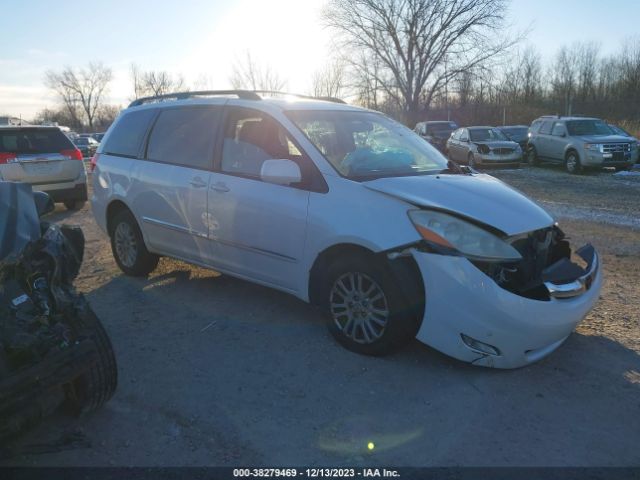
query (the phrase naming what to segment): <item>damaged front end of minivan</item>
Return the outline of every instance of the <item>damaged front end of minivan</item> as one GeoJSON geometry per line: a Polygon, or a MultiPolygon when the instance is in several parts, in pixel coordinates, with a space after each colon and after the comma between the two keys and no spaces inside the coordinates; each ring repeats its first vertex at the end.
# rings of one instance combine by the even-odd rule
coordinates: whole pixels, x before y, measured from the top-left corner
{"type": "Polygon", "coordinates": [[[598,268],[598,256],[593,246],[588,244],[577,249],[572,261],[572,250],[569,242],[564,233],[557,225],[511,238],[506,240],[521,254],[522,259],[516,262],[493,262],[471,261],[475,265],[502,288],[518,295],[531,299],[547,301],[553,298],[569,298],[579,295],[590,288],[598,268]]]}
{"type": "Polygon", "coordinates": [[[573,252],[562,231],[555,225],[502,240],[520,254],[520,258],[504,260],[487,260],[443,251],[441,246],[424,241],[410,249],[422,275],[425,288],[425,303],[423,321],[416,338],[450,356],[473,364],[498,368],[517,368],[538,361],[551,353],[562,344],[597,301],[602,282],[601,266],[595,249],[589,243],[573,252]]]}

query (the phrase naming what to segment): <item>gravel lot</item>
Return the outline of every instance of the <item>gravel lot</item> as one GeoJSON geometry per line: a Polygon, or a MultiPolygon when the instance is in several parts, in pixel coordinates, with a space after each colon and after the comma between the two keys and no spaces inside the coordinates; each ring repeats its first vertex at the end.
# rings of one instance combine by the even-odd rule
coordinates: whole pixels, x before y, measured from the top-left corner
{"type": "Polygon", "coordinates": [[[9,465],[115,465],[122,466],[221,465],[504,466],[508,465],[599,466],[640,465],[640,178],[617,178],[606,172],[571,177],[557,168],[526,169],[490,172],[538,200],[556,216],[576,246],[591,240],[603,257],[606,280],[600,303],[578,329],[558,351],[540,363],[516,371],[497,371],[470,366],[446,357],[416,341],[397,354],[382,358],[362,357],[342,349],[331,339],[317,311],[293,297],[166,258],[148,280],[123,277],[112,259],[107,240],[96,227],[88,207],[71,215],[58,207],[53,219],[82,225],[88,240],[86,259],[77,286],[85,292],[110,333],[119,362],[120,382],[115,398],[100,411],[74,420],[59,414],[19,439],[14,448],[38,444],[53,445],[67,431],[84,433],[85,444],[70,444],[57,453],[21,454],[3,463],[9,465]],[[375,444],[373,451],[366,450],[369,441],[375,444]]]}

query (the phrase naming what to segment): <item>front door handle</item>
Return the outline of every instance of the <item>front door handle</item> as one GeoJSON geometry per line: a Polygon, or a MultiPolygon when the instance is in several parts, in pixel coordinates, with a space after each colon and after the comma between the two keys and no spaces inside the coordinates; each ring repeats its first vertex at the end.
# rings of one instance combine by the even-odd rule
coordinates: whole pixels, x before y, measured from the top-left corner
{"type": "Polygon", "coordinates": [[[194,177],[189,183],[195,188],[203,188],[207,186],[207,183],[199,177],[194,177]]]}
{"type": "Polygon", "coordinates": [[[223,192],[228,192],[231,190],[222,182],[218,182],[211,186],[211,188],[214,190],[218,192],[225,193],[223,192]]]}

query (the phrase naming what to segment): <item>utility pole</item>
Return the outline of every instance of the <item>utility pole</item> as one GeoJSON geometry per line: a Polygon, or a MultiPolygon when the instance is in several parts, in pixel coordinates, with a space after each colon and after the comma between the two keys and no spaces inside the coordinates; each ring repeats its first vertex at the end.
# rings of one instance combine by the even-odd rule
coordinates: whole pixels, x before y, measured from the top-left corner
{"type": "Polygon", "coordinates": [[[447,74],[447,56],[446,53],[444,57],[445,71],[445,106],[447,114],[447,121],[450,121],[450,111],[448,101],[448,82],[449,80],[447,74]]]}

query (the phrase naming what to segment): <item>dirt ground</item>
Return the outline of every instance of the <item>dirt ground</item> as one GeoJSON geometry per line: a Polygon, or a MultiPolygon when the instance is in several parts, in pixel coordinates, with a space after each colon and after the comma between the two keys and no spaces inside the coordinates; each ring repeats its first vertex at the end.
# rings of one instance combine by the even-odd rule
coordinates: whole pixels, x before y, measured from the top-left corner
{"type": "Polygon", "coordinates": [[[556,168],[526,169],[490,172],[536,199],[553,213],[576,246],[591,241],[602,254],[606,281],[599,304],[559,350],[541,362],[519,370],[501,371],[469,366],[440,354],[416,341],[395,355],[372,359],[345,351],[333,341],[315,309],[285,294],[166,258],[148,280],[124,277],[114,263],[106,237],[97,229],[88,207],[71,215],[58,207],[53,219],[82,225],[88,238],[86,260],[76,286],[87,295],[111,336],[119,364],[119,387],[114,397],[102,410],[77,419],[56,414],[12,445],[28,453],[36,443],[60,452],[18,455],[1,464],[51,466],[309,465],[414,466],[638,466],[640,457],[640,179],[615,177],[605,172],[572,177],[556,168]],[[58,442],[67,432],[78,432],[83,441],[60,446],[58,442]]]}

